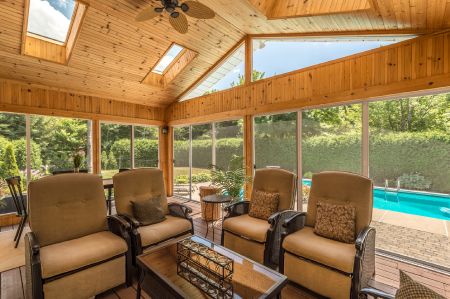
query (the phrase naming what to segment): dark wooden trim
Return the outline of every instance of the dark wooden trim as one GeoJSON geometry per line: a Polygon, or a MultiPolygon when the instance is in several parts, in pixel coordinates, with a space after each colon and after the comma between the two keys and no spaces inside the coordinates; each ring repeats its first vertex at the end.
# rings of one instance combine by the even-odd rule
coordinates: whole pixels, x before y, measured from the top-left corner
{"type": "Polygon", "coordinates": [[[126,256],[126,253],[122,253],[124,254],[117,255],[102,261],[96,262],[92,264],[84,266],[80,268],[76,269],[66,272],[47,278],[43,278],[43,284],[48,283],[59,279],[85,270],[99,265],[103,264],[121,257],[126,256]]]}

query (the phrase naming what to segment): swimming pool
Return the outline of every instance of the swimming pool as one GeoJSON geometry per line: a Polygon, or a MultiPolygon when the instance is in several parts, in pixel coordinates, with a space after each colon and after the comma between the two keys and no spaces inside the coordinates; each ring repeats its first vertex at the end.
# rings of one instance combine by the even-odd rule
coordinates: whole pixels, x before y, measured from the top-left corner
{"type": "MultiPolygon", "coordinates": [[[[421,192],[403,191],[398,192],[398,199],[396,192],[389,192],[385,193],[384,188],[375,187],[373,192],[374,200],[374,208],[393,211],[410,214],[446,220],[450,221],[450,214],[444,214],[440,209],[443,207],[450,208],[450,196],[443,194],[442,195],[438,194],[421,192]]],[[[311,181],[303,179],[303,183],[309,186],[311,185],[311,181]]]]}

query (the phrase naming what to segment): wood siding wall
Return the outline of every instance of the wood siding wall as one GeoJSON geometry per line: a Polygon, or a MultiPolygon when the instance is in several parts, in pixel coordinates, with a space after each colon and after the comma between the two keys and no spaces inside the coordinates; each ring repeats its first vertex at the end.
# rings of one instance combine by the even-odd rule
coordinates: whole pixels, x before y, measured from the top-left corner
{"type": "Polygon", "coordinates": [[[124,122],[133,123],[159,125],[163,124],[164,118],[164,108],[160,108],[124,102],[103,98],[81,95],[62,90],[40,87],[19,82],[4,79],[0,79],[0,111],[9,112],[39,114],[44,115],[81,118],[98,120],[124,122]]]}
{"type": "Polygon", "coordinates": [[[172,104],[166,111],[166,119],[172,125],[200,122],[235,117],[280,111],[292,110],[320,105],[343,103],[351,101],[382,97],[436,88],[445,88],[450,86],[450,30],[423,36],[396,44],[376,49],[270,78],[183,102],[172,104]]]}

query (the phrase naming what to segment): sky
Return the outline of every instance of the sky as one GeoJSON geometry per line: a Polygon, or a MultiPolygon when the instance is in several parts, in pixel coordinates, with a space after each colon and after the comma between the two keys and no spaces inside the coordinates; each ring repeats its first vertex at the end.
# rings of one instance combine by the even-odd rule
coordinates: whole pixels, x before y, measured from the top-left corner
{"type": "MultiPolygon", "coordinates": [[[[376,48],[394,43],[399,41],[394,39],[377,41],[376,40],[332,41],[297,41],[290,39],[274,39],[270,40],[256,40],[254,45],[253,60],[253,69],[258,71],[265,72],[265,78],[310,66],[376,48]]],[[[243,74],[244,70],[244,61],[231,72],[214,85],[213,89],[220,90],[230,88],[231,83],[237,81],[239,74],[243,74]]]]}
{"type": "Polygon", "coordinates": [[[30,4],[28,26],[28,32],[43,36],[52,39],[62,42],[66,41],[66,38],[74,8],[75,3],[74,0],[31,0],[30,4]]]}

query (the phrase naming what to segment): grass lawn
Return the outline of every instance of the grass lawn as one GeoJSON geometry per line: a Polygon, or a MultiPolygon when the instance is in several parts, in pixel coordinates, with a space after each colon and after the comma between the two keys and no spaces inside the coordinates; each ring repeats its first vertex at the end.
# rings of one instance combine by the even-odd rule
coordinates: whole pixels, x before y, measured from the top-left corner
{"type": "MultiPolygon", "coordinates": [[[[174,177],[178,176],[179,175],[189,175],[189,167],[174,167],[174,177]]],[[[210,173],[210,171],[209,169],[199,168],[192,168],[192,174],[206,173],[210,173]]]]}
{"type": "Polygon", "coordinates": [[[112,178],[113,175],[119,172],[118,170],[102,170],[101,172],[103,180],[104,179],[108,179],[112,178]]]}

